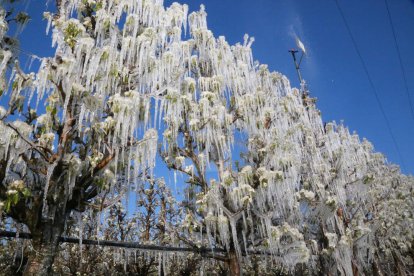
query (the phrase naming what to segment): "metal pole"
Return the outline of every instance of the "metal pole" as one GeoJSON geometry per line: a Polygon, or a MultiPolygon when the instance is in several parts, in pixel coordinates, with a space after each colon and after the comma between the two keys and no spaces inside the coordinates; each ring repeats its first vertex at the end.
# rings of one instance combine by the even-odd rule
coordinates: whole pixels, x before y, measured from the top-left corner
{"type": "MultiPolygon", "coordinates": [[[[82,242],[83,245],[89,245],[104,246],[124,248],[129,248],[141,250],[158,251],[181,252],[185,252],[206,253],[210,252],[215,253],[225,253],[226,251],[220,248],[207,248],[203,247],[199,248],[191,248],[168,246],[163,246],[142,244],[135,242],[125,242],[102,240],[97,240],[83,239],[82,242]]],[[[79,244],[80,241],[79,238],[65,237],[60,236],[59,241],[61,243],[68,243],[79,244]]],[[[16,238],[17,234],[16,232],[6,231],[0,231],[0,238],[16,238]]],[[[31,239],[32,235],[30,233],[26,233],[22,232],[24,233],[19,233],[18,238],[25,239],[31,239]]]]}
{"type": "MultiPolygon", "coordinates": [[[[151,245],[143,244],[136,242],[125,242],[102,240],[98,240],[82,239],[82,244],[86,245],[105,246],[123,248],[128,248],[140,250],[154,251],[169,252],[190,252],[197,253],[203,256],[209,257],[208,254],[210,253],[214,254],[227,253],[227,250],[220,248],[212,248],[202,247],[198,248],[192,247],[183,247],[169,246],[151,245]]],[[[265,255],[278,256],[272,252],[257,250],[247,250],[248,251],[241,254],[244,256],[247,254],[256,255],[265,255]]],[[[61,243],[68,243],[79,244],[80,240],[78,238],[66,237],[61,236],[58,241],[61,243]]],[[[17,234],[16,232],[0,230],[0,238],[17,238],[17,234]]],[[[22,232],[24,233],[19,233],[18,238],[23,239],[32,239],[32,235],[29,233],[22,232]]]]}
{"type": "Polygon", "coordinates": [[[302,56],[299,63],[297,62],[296,53],[298,53],[298,50],[294,49],[292,49],[288,51],[292,54],[292,55],[295,67],[298,77],[300,83],[302,83],[302,77],[300,71],[300,62],[301,62],[303,57],[303,53],[302,52],[302,56]]]}

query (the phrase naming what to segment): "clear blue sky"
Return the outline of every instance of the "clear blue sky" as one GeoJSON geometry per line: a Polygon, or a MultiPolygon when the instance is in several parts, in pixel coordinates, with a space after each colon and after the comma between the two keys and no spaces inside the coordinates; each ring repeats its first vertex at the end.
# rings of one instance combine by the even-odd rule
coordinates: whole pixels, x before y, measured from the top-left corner
{"type": "MultiPolygon", "coordinates": [[[[389,121],[401,154],[402,160],[397,152],[375,97],[334,0],[182,0],[181,3],[187,3],[192,11],[198,9],[200,4],[204,3],[208,14],[208,24],[216,36],[224,35],[230,43],[241,42],[245,33],[257,38],[253,48],[254,57],[262,63],[268,64],[271,69],[281,72],[291,79],[292,85],[297,86],[298,82],[291,58],[287,50],[295,46],[294,35],[299,36],[307,48],[309,54],[302,64],[302,74],[309,86],[311,95],[318,98],[317,106],[321,110],[324,121],[342,121],[353,131],[370,140],[374,145],[376,150],[385,154],[389,161],[399,164],[404,163],[403,173],[414,174],[414,122],[404,84],[385,4],[384,0],[339,0],[376,89],[389,121]]],[[[388,0],[406,74],[409,91],[414,101],[414,0],[388,0]]],[[[22,49],[40,56],[51,55],[51,41],[45,35],[46,22],[41,20],[46,1],[30,1],[29,12],[33,19],[22,35],[22,49]]],[[[164,4],[169,5],[174,1],[167,0],[164,4]]]]}

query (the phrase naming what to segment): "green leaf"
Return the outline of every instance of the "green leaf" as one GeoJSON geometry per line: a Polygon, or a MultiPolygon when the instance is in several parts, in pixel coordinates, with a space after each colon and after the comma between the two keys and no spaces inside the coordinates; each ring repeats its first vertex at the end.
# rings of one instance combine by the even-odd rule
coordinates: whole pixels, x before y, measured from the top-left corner
{"type": "Polygon", "coordinates": [[[7,201],[6,199],[5,207],[5,211],[8,212],[10,211],[11,203],[12,202],[8,199],[7,201]]]}
{"type": "Polygon", "coordinates": [[[57,110],[56,107],[54,107],[51,113],[52,116],[55,116],[57,114],[57,110]]]}
{"type": "Polygon", "coordinates": [[[13,194],[11,198],[12,204],[12,205],[16,205],[18,203],[19,199],[19,194],[17,193],[15,194],[13,194]]]}
{"type": "Polygon", "coordinates": [[[25,188],[24,188],[22,192],[23,196],[26,198],[30,197],[31,195],[31,191],[29,189],[25,188]]]}
{"type": "Polygon", "coordinates": [[[12,84],[12,88],[13,90],[17,89],[18,85],[18,84],[15,80],[12,84]]]}
{"type": "Polygon", "coordinates": [[[97,11],[103,8],[103,4],[102,1],[98,1],[100,2],[97,2],[95,9],[97,11]]]}

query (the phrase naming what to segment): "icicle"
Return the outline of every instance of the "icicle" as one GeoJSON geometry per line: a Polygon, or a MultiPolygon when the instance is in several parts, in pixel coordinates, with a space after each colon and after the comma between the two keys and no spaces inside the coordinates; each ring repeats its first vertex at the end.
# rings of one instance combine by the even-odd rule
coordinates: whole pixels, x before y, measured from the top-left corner
{"type": "Polygon", "coordinates": [[[235,247],[236,254],[237,256],[239,261],[241,260],[242,256],[239,242],[238,241],[237,231],[236,226],[236,221],[234,217],[233,217],[229,218],[229,220],[231,229],[231,233],[234,247],[235,247]]]}
{"type": "Polygon", "coordinates": [[[48,22],[47,23],[46,31],[46,35],[48,35],[50,28],[52,24],[53,16],[51,13],[47,12],[46,11],[43,15],[45,19],[46,18],[48,22]]]}
{"type": "Polygon", "coordinates": [[[3,56],[2,60],[0,64],[0,72],[2,75],[7,65],[10,60],[11,56],[12,58],[12,53],[9,51],[2,51],[3,56]]]}
{"type": "Polygon", "coordinates": [[[44,218],[48,218],[48,212],[49,210],[47,202],[48,192],[51,177],[58,163],[56,160],[54,163],[48,166],[47,171],[45,182],[45,185],[43,193],[43,198],[42,217],[44,218]]]}

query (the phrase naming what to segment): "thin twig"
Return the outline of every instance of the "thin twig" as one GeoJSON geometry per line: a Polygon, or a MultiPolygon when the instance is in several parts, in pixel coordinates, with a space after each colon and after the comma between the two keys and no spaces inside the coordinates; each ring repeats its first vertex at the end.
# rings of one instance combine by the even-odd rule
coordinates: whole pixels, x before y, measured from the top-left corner
{"type": "Polygon", "coordinates": [[[51,163],[50,159],[40,150],[39,149],[39,148],[44,149],[43,147],[35,145],[33,142],[27,139],[21,134],[19,130],[9,123],[6,124],[6,125],[15,131],[20,137],[23,140],[27,143],[36,151],[49,163],[51,163]]]}

